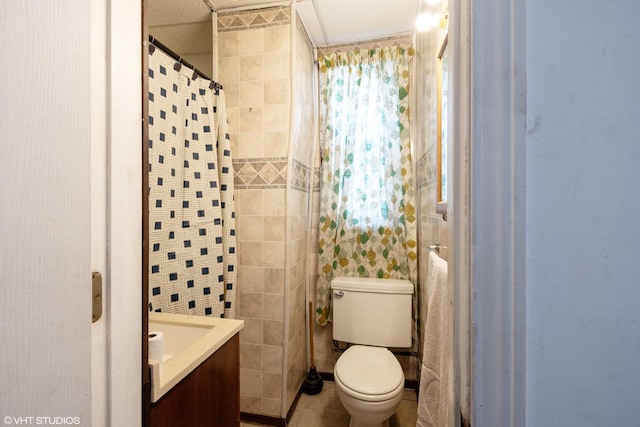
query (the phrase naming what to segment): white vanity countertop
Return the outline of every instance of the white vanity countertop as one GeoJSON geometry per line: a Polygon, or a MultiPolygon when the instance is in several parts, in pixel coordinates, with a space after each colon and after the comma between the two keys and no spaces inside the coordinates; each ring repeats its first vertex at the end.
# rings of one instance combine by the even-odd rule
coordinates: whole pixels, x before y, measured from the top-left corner
{"type": "Polygon", "coordinates": [[[149,317],[149,333],[157,331],[163,332],[165,353],[161,376],[158,361],[150,359],[149,364],[151,368],[151,402],[156,402],[167,392],[196,368],[244,327],[244,321],[232,319],[150,312],[149,317]]]}

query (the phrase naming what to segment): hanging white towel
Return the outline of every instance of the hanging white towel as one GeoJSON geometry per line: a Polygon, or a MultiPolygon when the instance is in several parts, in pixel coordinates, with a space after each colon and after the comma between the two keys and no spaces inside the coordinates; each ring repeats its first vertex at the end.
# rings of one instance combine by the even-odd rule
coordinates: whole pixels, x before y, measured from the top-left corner
{"type": "Polygon", "coordinates": [[[427,294],[427,310],[423,348],[423,357],[421,371],[417,427],[447,427],[448,390],[449,362],[451,356],[448,343],[449,326],[447,288],[447,275],[448,263],[433,252],[430,252],[428,261],[427,294]]]}

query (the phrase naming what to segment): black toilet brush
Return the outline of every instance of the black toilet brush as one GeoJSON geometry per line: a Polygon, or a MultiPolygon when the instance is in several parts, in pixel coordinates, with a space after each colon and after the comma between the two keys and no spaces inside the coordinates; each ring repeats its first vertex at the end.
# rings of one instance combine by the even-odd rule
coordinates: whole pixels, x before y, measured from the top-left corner
{"type": "Polygon", "coordinates": [[[319,393],[322,391],[323,381],[316,371],[314,357],[313,334],[313,318],[312,303],[310,300],[309,305],[309,329],[310,351],[310,370],[302,385],[302,391],[310,395],[314,395],[319,393]]]}

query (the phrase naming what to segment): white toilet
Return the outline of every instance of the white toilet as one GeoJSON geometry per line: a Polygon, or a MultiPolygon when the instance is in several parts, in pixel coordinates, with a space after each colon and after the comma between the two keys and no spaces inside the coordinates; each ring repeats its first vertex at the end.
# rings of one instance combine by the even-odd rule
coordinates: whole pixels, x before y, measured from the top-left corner
{"type": "Polygon", "coordinates": [[[386,347],[402,348],[411,346],[412,299],[413,285],[407,280],[368,278],[357,278],[337,277],[331,282],[333,311],[333,339],[353,344],[339,358],[334,367],[334,379],[339,397],[343,405],[351,416],[350,427],[389,427],[389,418],[395,413],[402,398],[404,387],[404,376],[402,368],[396,358],[386,347]]]}

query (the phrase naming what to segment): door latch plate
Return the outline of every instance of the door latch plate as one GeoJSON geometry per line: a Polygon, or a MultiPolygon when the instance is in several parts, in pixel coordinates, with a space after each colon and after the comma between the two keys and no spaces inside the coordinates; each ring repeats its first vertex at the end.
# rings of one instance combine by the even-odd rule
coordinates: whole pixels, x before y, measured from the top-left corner
{"type": "Polygon", "coordinates": [[[93,272],[92,275],[92,324],[98,320],[99,320],[102,314],[102,277],[101,273],[97,272],[93,272]]]}

